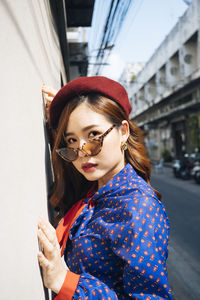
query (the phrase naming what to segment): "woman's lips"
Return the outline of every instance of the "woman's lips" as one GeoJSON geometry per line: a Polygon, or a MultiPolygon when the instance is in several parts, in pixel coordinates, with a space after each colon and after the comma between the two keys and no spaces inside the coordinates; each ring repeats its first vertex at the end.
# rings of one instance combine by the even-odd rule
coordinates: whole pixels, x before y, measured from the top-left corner
{"type": "Polygon", "coordinates": [[[87,173],[88,172],[93,172],[95,169],[97,165],[98,164],[88,163],[84,163],[86,164],[82,164],[81,169],[82,167],[83,171],[87,173]]]}

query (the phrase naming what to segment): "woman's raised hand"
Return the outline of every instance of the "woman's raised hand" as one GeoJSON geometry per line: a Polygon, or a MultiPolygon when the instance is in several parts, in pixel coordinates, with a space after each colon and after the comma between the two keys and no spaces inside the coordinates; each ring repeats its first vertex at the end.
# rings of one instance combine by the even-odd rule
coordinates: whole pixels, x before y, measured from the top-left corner
{"type": "Polygon", "coordinates": [[[56,90],[43,84],[42,89],[43,98],[44,104],[44,110],[46,111],[44,111],[46,118],[47,123],[49,120],[49,111],[50,105],[53,99],[57,92],[56,90]]]}
{"type": "Polygon", "coordinates": [[[43,281],[45,286],[53,291],[57,294],[60,290],[64,282],[68,269],[61,257],[60,247],[57,239],[56,232],[54,228],[48,221],[41,217],[40,218],[38,224],[38,238],[40,246],[43,248],[43,251],[39,251],[38,256],[39,263],[42,269],[43,281]]]}

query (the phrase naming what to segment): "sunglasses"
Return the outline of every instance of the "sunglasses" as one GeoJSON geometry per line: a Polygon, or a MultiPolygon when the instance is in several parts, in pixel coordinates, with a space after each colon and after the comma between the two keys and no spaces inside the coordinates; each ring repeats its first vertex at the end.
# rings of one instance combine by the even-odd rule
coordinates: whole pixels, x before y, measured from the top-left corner
{"type": "Polygon", "coordinates": [[[103,141],[105,137],[115,126],[116,125],[112,125],[107,131],[98,137],[96,138],[94,138],[83,144],[82,147],[76,148],[76,149],[68,147],[57,149],[55,150],[58,155],[63,159],[69,162],[75,161],[78,157],[79,151],[82,151],[85,155],[86,156],[95,156],[99,154],[101,150],[103,145],[103,141]]]}

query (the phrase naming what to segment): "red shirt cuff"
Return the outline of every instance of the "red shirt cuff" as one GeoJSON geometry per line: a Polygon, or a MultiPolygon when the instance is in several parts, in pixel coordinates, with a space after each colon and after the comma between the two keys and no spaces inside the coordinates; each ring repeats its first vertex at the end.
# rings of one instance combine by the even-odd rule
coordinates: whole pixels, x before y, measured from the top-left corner
{"type": "Polygon", "coordinates": [[[56,300],[71,300],[75,292],[79,281],[80,275],[74,273],[69,270],[68,270],[63,284],[59,292],[55,298],[53,299],[56,300]]]}

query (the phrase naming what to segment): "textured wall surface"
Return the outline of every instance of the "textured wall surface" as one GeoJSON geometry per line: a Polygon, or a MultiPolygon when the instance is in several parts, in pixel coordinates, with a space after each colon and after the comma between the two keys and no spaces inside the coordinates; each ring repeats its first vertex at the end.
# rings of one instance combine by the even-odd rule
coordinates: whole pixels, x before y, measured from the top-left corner
{"type": "Polygon", "coordinates": [[[1,189],[0,232],[1,248],[0,252],[1,262],[1,299],[41,300],[45,298],[37,260],[38,247],[36,234],[37,230],[37,221],[39,214],[47,216],[44,147],[43,117],[42,108],[41,87],[43,82],[55,88],[60,88],[60,73],[62,68],[61,63],[59,46],[50,11],[48,0],[20,0],[16,1],[10,0],[1,0],[0,5],[0,20],[1,36],[0,40],[1,88],[0,100],[1,104],[0,114],[1,142],[0,152],[1,178],[1,189]]]}

